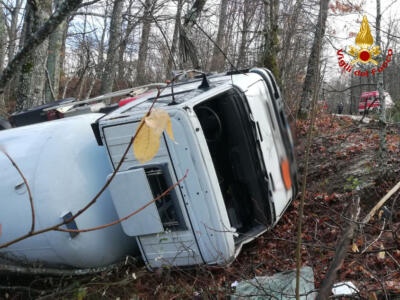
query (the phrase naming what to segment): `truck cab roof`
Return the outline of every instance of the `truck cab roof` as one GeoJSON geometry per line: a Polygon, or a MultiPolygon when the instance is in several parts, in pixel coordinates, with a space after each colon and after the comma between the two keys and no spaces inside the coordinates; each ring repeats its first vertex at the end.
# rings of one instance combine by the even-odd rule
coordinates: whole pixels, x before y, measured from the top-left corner
{"type": "MultiPolygon", "coordinates": [[[[177,108],[192,107],[200,102],[231,88],[234,86],[238,88],[243,92],[251,85],[255,82],[262,79],[257,74],[247,73],[245,74],[225,75],[212,75],[204,77],[192,79],[186,82],[171,83],[166,87],[160,89],[160,95],[154,106],[156,108],[163,108],[167,110],[171,108],[177,108]],[[202,84],[204,80],[208,81],[209,87],[203,87],[202,84]]],[[[104,121],[111,120],[135,114],[146,113],[157,96],[159,90],[155,90],[152,92],[147,92],[146,95],[119,108],[109,114],[101,120],[104,121]]]]}

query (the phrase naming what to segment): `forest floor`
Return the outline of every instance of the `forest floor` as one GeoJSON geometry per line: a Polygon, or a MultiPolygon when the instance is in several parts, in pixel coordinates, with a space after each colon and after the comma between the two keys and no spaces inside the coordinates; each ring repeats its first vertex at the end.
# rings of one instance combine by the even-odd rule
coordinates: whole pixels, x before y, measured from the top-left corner
{"type": "MultiPolygon", "coordinates": [[[[316,288],[320,285],[334,256],[336,243],[348,224],[347,219],[349,207],[354,197],[361,196],[361,219],[400,179],[400,127],[389,127],[387,131],[387,146],[388,150],[387,167],[388,173],[383,176],[378,165],[379,133],[379,123],[371,120],[367,125],[349,117],[319,113],[314,127],[304,209],[302,263],[313,268],[316,288]]],[[[18,276],[0,276],[0,298],[17,299],[37,298],[39,299],[70,298],[83,299],[135,299],[139,298],[152,299],[180,299],[184,298],[213,299],[226,299],[233,292],[231,286],[233,282],[265,275],[272,275],[278,272],[295,269],[296,265],[295,256],[299,197],[290,206],[275,228],[244,247],[238,258],[231,266],[224,268],[205,266],[189,269],[160,269],[152,273],[147,271],[141,262],[134,263],[130,262],[115,269],[95,275],[78,277],[18,276]]],[[[396,294],[400,294],[400,201],[396,201],[400,196],[398,192],[385,204],[391,214],[378,214],[367,225],[358,228],[346,258],[338,273],[337,281],[352,281],[360,292],[358,297],[368,299],[389,299],[396,294]]],[[[297,157],[300,174],[304,172],[304,152],[309,126],[306,122],[297,122],[297,157]]]]}

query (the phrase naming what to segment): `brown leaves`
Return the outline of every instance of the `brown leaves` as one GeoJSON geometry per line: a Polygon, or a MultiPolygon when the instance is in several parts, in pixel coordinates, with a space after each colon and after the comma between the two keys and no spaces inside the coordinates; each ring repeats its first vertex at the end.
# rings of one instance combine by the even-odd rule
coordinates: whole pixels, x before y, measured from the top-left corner
{"type": "Polygon", "coordinates": [[[154,109],[148,116],[143,117],[139,126],[137,134],[133,144],[133,148],[134,154],[136,158],[140,163],[144,163],[152,159],[157,153],[159,149],[160,145],[160,138],[163,131],[165,130],[168,135],[170,139],[174,141],[174,137],[172,129],[172,124],[170,118],[168,114],[165,110],[158,109],[154,109]]]}

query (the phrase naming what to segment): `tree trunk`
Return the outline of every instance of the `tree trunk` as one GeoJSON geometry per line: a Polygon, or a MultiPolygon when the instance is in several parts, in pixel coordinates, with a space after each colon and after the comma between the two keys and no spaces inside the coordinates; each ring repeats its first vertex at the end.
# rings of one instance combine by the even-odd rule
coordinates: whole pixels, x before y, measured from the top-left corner
{"type": "MultiPolygon", "coordinates": [[[[46,81],[45,98],[45,102],[48,103],[54,101],[58,99],[59,91],[60,72],[61,62],[61,51],[63,44],[64,34],[67,24],[65,20],[59,26],[49,37],[49,42],[47,63],[47,67],[48,77],[46,81]]],[[[61,0],[55,0],[54,5],[56,9],[60,6],[61,0]]]]}
{"type": "Polygon", "coordinates": [[[137,66],[137,70],[136,85],[142,85],[146,83],[146,61],[147,61],[149,38],[151,29],[151,25],[152,1],[150,0],[146,0],[145,3],[144,13],[143,17],[142,30],[141,40],[139,48],[139,52],[137,66]]]}
{"type": "Polygon", "coordinates": [[[0,72],[2,72],[4,68],[5,58],[6,54],[7,36],[7,32],[5,20],[5,17],[2,6],[0,3],[0,72]]]}
{"type": "Polygon", "coordinates": [[[298,114],[300,118],[307,118],[310,107],[311,101],[312,90],[315,89],[317,83],[315,75],[317,71],[318,62],[321,58],[316,54],[321,52],[320,50],[322,46],[322,40],[324,36],[326,27],[326,23],[328,12],[328,8],[329,0],[321,0],[320,5],[320,9],[316,26],[313,44],[309,58],[308,63],[307,71],[305,81],[303,85],[303,89],[299,107],[298,110],[298,114]]]}
{"type": "Polygon", "coordinates": [[[62,43],[60,51],[60,57],[59,61],[60,65],[59,67],[60,71],[60,77],[64,75],[65,75],[64,70],[65,70],[64,66],[66,54],[66,42],[68,31],[69,25],[72,20],[72,18],[67,18],[66,23],[66,24],[64,27],[62,39],[62,43]]]}
{"type": "MultiPolygon", "coordinates": [[[[100,41],[99,42],[99,46],[97,50],[98,52],[98,57],[97,64],[95,68],[96,74],[96,78],[101,78],[103,73],[104,65],[104,57],[105,39],[107,28],[107,18],[104,18],[104,25],[100,41]]],[[[108,5],[106,5],[105,10],[105,15],[108,15],[108,5]]]]}
{"type": "MultiPolygon", "coordinates": [[[[4,67],[6,53],[7,37],[5,18],[2,5],[0,3],[0,73],[3,71],[4,67]]],[[[4,96],[4,94],[0,94],[0,117],[6,117],[5,113],[6,109],[6,104],[4,96]]]]}
{"type": "MultiPolygon", "coordinates": [[[[384,89],[383,72],[379,72],[378,75],[377,90],[378,88],[380,107],[380,115],[379,117],[381,129],[379,133],[380,140],[379,155],[379,169],[383,175],[387,170],[386,159],[387,155],[386,136],[386,105],[385,100],[384,89]]],[[[381,47],[381,35],[380,30],[381,32],[381,4],[380,0],[376,0],[377,9],[376,24],[376,45],[381,47]]],[[[384,57],[381,53],[380,58],[384,57]]],[[[381,62],[381,60],[378,61],[381,62]]]]}
{"type": "Polygon", "coordinates": [[[241,38],[237,63],[237,68],[242,68],[246,65],[245,61],[247,44],[247,36],[249,24],[248,18],[249,12],[247,4],[245,4],[243,8],[243,21],[241,31],[241,38]]]}
{"type": "Polygon", "coordinates": [[[291,65],[288,63],[291,61],[289,57],[289,52],[292,39],[295,36],[297,21],[299,17],[303,3],[303,0],[297,0],[293,9],[289,17],[288,27],[287,28],[285,37],[282,44],[283,44],[282,49],[283,53],[281,57],[280,75],[282,80],[285,81],[286,75],[288,72],[287,67],[291,65]]]}
{"type": "Polygon", "coordinates": [[[175,21],[173,37],[171,48],[171,53],[168,59],[167,67],[166,72],[166,78],[168,79],[171,75],[172,70],[173,66],[173,60],[178,49],[177,45],[179,37],[179,30],[181,26],[181,19],[183,4],[183,0],[178,0],[177,5],[177,12],[175,17],[175,21]]]}
{"type": "MultiPolygon", "coordinates": [[[[132,32],[136,27],[138,23],[139,22],[134,22],[130,19],[129,18],[123,38],[120,45],[118,60],[118,80],[122,82],[127,82],[126,78],[125,69],[126,64],[124,60],[124,57],[127,46],[129,42],[129,38],[132,32]]],[[[131,7],[128,10],[129,12],[131,7]]],[[[132,3],[132,0],[131,2],[130,6],[132,3]]]]}
{"type": "Polygon", "coordinates": [[[224,41],[224,36],[226,32],[226,27],[228,12],[227,10],[228,6],[228,0],[221,0],[220,6],[220,10],[219,23],[217,37],[214,47],[213,52],[211,64],[211,71],[223,71],[225,63],[225,58],[222,52],[220,51],[225,48],[224,41]]]}
{"type": "Polygon", "coordinates": [[[121,39],[121,34],[122,30],[121,26],[122,22],[122,18],[123,0],[115,0],[112,15],[110,26],[109,35],[109,41],[108,46],[107,57],[102,77],[101,88],[101,93],[104,94],[112,92],[114,82],[117,69],[118,55],[118,50],[121,39]]]}
{"type": "Polygon", "coordinates": [[[16,48],[17,37],[18,31],[18,21],[23,0],[17,0],[14,8],[11,13],[11,17],[9,30],[8,35],[9,35],[8,56],[8,61],[10,62],[14,56],[16,48]]]}
{"type": "Polygon", "coordinates": [[[90,96],[92,92],[94,86],[96,82],[96,75],[94,69],[91,73],[90,71],[89,82],[89,86],[86,94],[84,98],[85,100],[90,98],[90,96]]]}
{"type": "Polygon", "coordinates": [[[266,3],[264,5],[265,12],[264,29],[264,52],[262,65],[266,67],[272,71],[277,81],[280,83],[279,69],[277,62],[277,54],[279,50],[278,29],[279,0],[271,0],[269,6],[269,15],[268,12],[268,7],[266,3]],[[270,22],[268,31],[267,23],[268,18],[270,22]]]}
{"type": "MultiPolygon", "coordinates": [[[[34,50],[30,53],[23,63],[20,73],[17,91],[17,102],[16,109],[20,110],[43,104],[44,102],[44,87],[46,80],[46,74],[45,70],[48,46],[48,41],[47,39],[34,50]]],[[[34,2],[28,1],[26,8],[23,33],[24,45],[30,35],[37,31],[48,19],[51,13],[51,0],[38,0],[34,2]]]]}

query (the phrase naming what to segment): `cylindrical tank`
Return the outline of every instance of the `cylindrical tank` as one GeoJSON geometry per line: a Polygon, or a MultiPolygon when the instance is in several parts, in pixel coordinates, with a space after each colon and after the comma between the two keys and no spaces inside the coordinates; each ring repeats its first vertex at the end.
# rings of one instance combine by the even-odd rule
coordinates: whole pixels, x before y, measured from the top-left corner
{"type": "MultiPolygon", "coordinates": [[[[69,213],[74,214],[82,208],[92,199],[105,183],[107,177],[112,171],[105,148],[98,146],[90,125],[102,114],[89,114],[2,131],[0,133],[0,147],[10,155],[24,174],[31,189],[33,197],[36,224],[35,231],[60,223],[69,213]]],[[[68,265],[76,267],[90,267],[103,266],[121,259],[126,255],[136,255],[138,250],[135,239],[125,235],[119,224],[100,230],[74,235],[64,232],[53,231],[31,237],[6,248],[0,249],[0,255],[4,254],[29,262],[38,261],[54,265],[68,265]]],[[[31,227],[32,218],[27,189],[21,177],[4,154],[0,151],[0,220],[1,228],[0,235],[0,245],[27,233],[31,227]]],[[[106,224],[118,219],[108,190],[106,190],[93,206],[75,220],[77,229],[84,229],[106,224]]]]}

